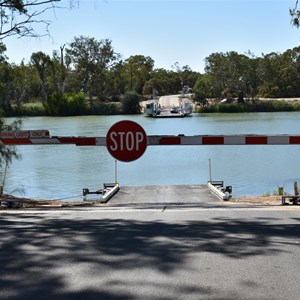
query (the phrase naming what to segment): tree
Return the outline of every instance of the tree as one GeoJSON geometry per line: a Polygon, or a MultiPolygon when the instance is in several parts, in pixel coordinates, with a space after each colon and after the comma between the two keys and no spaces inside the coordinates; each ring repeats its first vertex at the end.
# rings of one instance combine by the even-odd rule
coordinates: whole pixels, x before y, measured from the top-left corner
{"type": "MultiPolygon", "coordinates": [[[[43,15],[47,10],[55,8],[55,3],[61,2],[61,0],[0,0],[0,78],[0,104],[3,109],[10,109],[10,100],[13,96],[12,90],[11,67],[6,61],[6,57],[3,54],[6,49],[4,45],[1,41],[5,38],[10,36],[25,37],[36,37],[41,35],[36,32],[34,28],[35,24],[41,24],[45,25],[46,34],[48,32],[48,28],[50,21],[43,19],[43,15]]],[[[12,159],[20,158],[15,146],[0,145],[0,167],[5,160],[7,167],[12,161],[12,159]]],[[[10,126],[6,125],[2,118],[0,120],[0,130],[20,130],[21,126],[21,121],[15,121],[10,126]]],[[[24,97],[21,92],[18,96],[16,92],[15,96],[20,100],[24,97]]],[[[70,0],[70,5],[76,1],[77,0],[70,0]]]]}
{"type": "Polygon", "coordinates": [[[133,91],[130,91],[126,93],[124,98],[123,101],[123,107],[124,113],[129,114],[139,114],[141,111],[141,107],[140,103],[141,97],[137,92],[133,91]]]}
{"type": "MultiPolygon", "coordinates": [[[[0,40],[1,40],[9,36],[26,37],[36,37],[45,35],[49,34],[48,28],[51,23],[51,21],[43,19],[45,12],[52,9],[52,10],[58,7],[57,4],[63,0],[0,0],[0,40]],[[41,34],[35,31],[34,25],[40,25],[44,25],[45,31],[46,33],[41,34]]],[[[72,7],[77,0],[69,0],[69,6],[72,7]]]]}
{"type": "Polygon", "coordinates": [[[187,65],[182,67],[182,74],[181,74],[183,82],[183,86],[186,87],[192,88],[196,83],[200,75],[200,73],[194,71],[187,65]]]}
{"type": "Polygon", "coordinates": [[[261,82],[259,89],[260,96],[267,97],[298,97],[300,94],[300,47],[296,47],[286,51],[282,54],[275,53],[271,53],[263,56],[263,57],[260,61],[258,69],[261,82]]]}
{"type": "Polygon", "coordinates": [[[154,65],[154,61],[150,56],[146,57],[142,55],[133,55],[135,56],[131,56],[125,61],[124,68],[124,72],[127,79],[127,90],[133,91],[133,90],[140,94],[142,94],[144,85],[146,81],[150,79],[151,74],[153,70],[154,65]]]}
{"type": "Polygon", "coordinates": [[[108,74],[107,79],[110,85],[110,89],[109,87],[110,93],[111,101],[120,101],[120,96],[125,94],[126,88],[126,79],[123,72],[124,68],[124,63],[121,59],[120,61],[113,65],[108,74]]]}
{"type": "Polygon", "coordinates": [[[41,83],[41,87],[42,101],[44,101],[45,100],[47,96],[46,77],[46,69],[50,64],[50,60],[51,62],[49,55],[46,54],[40,51],[39,52],[33,53],[31,56],[31,61],[38,73],[41,83]]]}
{"type": "Polygon", "coordinates": [[[212,77],[213,88],[215,97],[237,97],[239,102],[243,102],[245,96],[252,96],[253,92],[252,90],[256,88],[256,68],[254,64],[252,64],[252,59],[245,55],[239,54],[233,51],[232,52],[222,53],[214,53],[209,56],[206,60],[206,65],[205,69],[208,75],[212,77]]]}
{"type": "Polygon", "coordinates": [[[7,60],[7,58],[5,54],[6,48],[4,44],[0,43],[0,107],[3,113],[7,115],[9,115],[10,114],[12,110],[11,105],[11,94],[12,76],[11,67],[7,60]]]}
{"type": "MultiPolygon", "coordinates": [[[[6,47],[0,42],[0,105],[2,110],[6,111],[11,109],[10,101],[11,97],[10,93],[11,91],[11,82],[12,84],[11,75],[11,67],[8,63],[5,55],[6,47]]],[[[4,161],[8,167],[12,161],[12,159],[16,158],[20,158],[20,156],[17,152],[16,146],[8,146],[2,144],[0,147],[0,168],[3,164],[4,161]]],[[[11,125],[6,125],[4,120],[0,117],[0,131],[5,130],[19,130],[21,126],[21,121],[14,121],[11,125]]]]}
{"type": "Polygon", "coordinates": [[[207,98],[212,98],[212,90],[211,92],[212,86],[212,81],[210,76],[205,74],[204,75],[200,75],[193,89],[193,100],[203,106],[204,106],[208,103],[207,98]]]}
{"type": "Polygon", "coordinates": [[[111,41],[107,39],[98,41],[96,39],[82,36],[74,37],[74,41],[70,43],[69,47],[66,51],[70,58],[74,68],[74,72],[77,72],[78,85],[82,87],[83,92],[89,96],[90,104],[92,110],[94,106],[93,101],[93,96],[98,96],[99,99],[104,97],[103,93],[110,89],[107,83],[108,72],[116,63],[118,61],[119,55],[114,52],[111,41]]]}
{"type": "Polygon", "coordinates": [[[51,90],[56,93],[61,93],[62,95],[65,93],[67,81],[70,71],[71,60],[69,56],[68,55],[64,55],[64,49],[66,44],[62,45],[64,46],[61,46],[59,51],[53,51],[53,55],[51,59],[49,61],[49,66],[51,70],[51,90]]]}
{"type": "MultiPolygon", "coordinates": [[[[8,166],[10,165],[13,159],[20,159],[21,157],[17,150],[16,146],[8,145],[10,146],[6,145],[2,144],[1,146],[0,144],[0,167],[2,167],[4,161],[7,167],[8,166]]],[[[0,131],[9,130],[9,131],[20,130],[22,122],[19,120],[13,122],[9,125],[5,124],[5,123],[2,118],[1,120],[0,118],[0,131]]]]}
{"type": "Polygon", "coordinates": [[[147,95],[152,94],[153,89],[157,90],[158,95],[179,94],[182,90],[184,85],[187,85],[191,87],[195,84],[198,78],[199,73],[184,69],[182,73],[176,71],[171,71],[160,68],[161,69],[156,69],[151,72],[151,78],[145,82],[143,90],[143,95],[147,95]]]}
{"type": "Polygon", "coordinates": [[[23,63],[25,62],[23,62],[19,65],[12,65],[11,68],[12,76],[11,95],[12,99],[16,101],[17,110],[20,111],[21,109],[22,104],[28,100],[31,95],[32,98],[32,93],[30,96],[30,85],[33,81],[29,74],[30,72],[30,68],[23,63]]]}

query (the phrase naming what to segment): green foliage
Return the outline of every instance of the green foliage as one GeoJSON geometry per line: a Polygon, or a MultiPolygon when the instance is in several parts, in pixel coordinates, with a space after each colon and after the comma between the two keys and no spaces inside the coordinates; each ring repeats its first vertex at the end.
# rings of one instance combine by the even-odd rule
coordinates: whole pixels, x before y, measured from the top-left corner
{"type": "Polygon", "coordinates": [[[199,108],[198,113],[233,113],[256,112],[269,112],[292,111],[300,111],[300,103],[290,103],[283,101],[258,101],[254,103],[236,103],[226,104],[220,103],[214,104],[204,107],[199,108]]]}
{"type": "Polygon", "coordinates": [[[207,98],[211,98],[212,97],[211,90],[212,84],[210,76],[206,75],[200,75],[193,89],[193,100],[203,106],[205,106],[207,103],[207,98]]]}
{"type": "Polygon", "coordinates": [[[64,97],[66,97],[67,103],[67,107],[66,107],[68,116],[69,115],[83,115],[87,113],[87,106],[84,94],[82,93],[79,93],[75,94],[65,94],[64,97]]]}
{"type": "Polygon", "coordinates": [[[126,79],[127,84],[126,85],[126,90],[133,91],[135,91],[140,94],[143,92],[143,88],[146,81],[150,79],[151,73],[153,70],[154,64],[154,60],[150,57],[146,57],[142,55],[133,55],[135,56],[131,56],[125,61],[123,71],[123,75],[126,79]]]}
{"type": "MultiPolygon", "coordinates": [[[[20,159],[21,155],[18,153],[17,148],[16,146],[8,145],[10,146],[6,145],[2,144],[1,146],[0,144],[0,167],[2,166],[5,161],[8,167],[11,163],[13,159],[20,159]]],[[[13,122],[10,124],[6,124],[3,119],[0,119],[0,131],[7,130],[11,131],[20,130],[22,125],[22,124],[21,120],[17,120],[13,122]]]]}
{"type": "Polygon", "coordinates": [[[141,107],[140,103],[141,97],[137,92],[133,91],[126,93],[122,102],[123,104],[123,110],[125,114],[137,114],[141,113],[141,107]]]}
{"type": "Polygon", "coordinates": [[[214,53],[207,57],[205,70],[207,75],[209,75],[211,79],[212,89],[214,92],[214,97],[219,98],[238,97],[238,102],[243,102],[245,97],[250,97],[257,88],[258,82],[256,74],[256,66],[254,63],[254,59],[245,55],[241,55],[234,51],[224,53],[214,53]]]}
{"type": "Polygon", "coordinates": [[[60,93],[53,93],[47,97],[43,105],[48,115],[57,116],[79,115],[83,115],[87,113],[87,108],[85,98],[83,93],[73,94],[67,94],[63,95],[60,93]]]}
{"type": "MultiPolygon", "coordinates": [[[[60,47],[60,51],[54,51],[52,57],[42,52],[33,53],[29,65],[23,62],[19,65],[10,64],[4,53],[6,49],[5,45],[0,42],[0,108],[6,116],[21,115],[42,115],[45,111],[49,115],[112,114],[124,112],[129,113],[140,113],[139,101],[134,102],[129,93],[122,102],[123,110],[118,106],[109,105],[108,102],[120,101],[126,92],[131,90],[148,97],[175,94],[179,94],[183,86],[193,87],[193,100],[202,106],[207,105],[207,99],[237,98],[240,103],[245,99],[268,98],[281,98],[300,97],[300,47],[289,49],[282,54],[273,52],[256,58],[252,53],[242,54],[232,51],[224,53],[213,53],[206,58],[205,74],[194,72],[187,66],[181,68],[177,62],[172,71],[163,69],[154,69],[154,62],[152,58],[141,55],[134,55],[122,62],[118,53],[114,53],[111,40],[98,40],[88,37],[81,36],[74,38],[73,42],[69,43],[64,52],[64,47],[60,47]],[[44,107],[25,105],[37,100],[44,102],[44,107]],[[78,97],[73,96],[81,92],[85,93],[78,97]],[[87,108],[86,98],[90,102],[87,108]]],[[[247,105],[226,104],[206,107],[207,111],[230,112],[253,111],[289,111],[298,110],[297,104],[272,104],[266,102],[247,105]]]]}
{"type": "Polygon", "coordinates": [[[48,95],[46,99],[43,103],[45,109],[47,114],[53,116],[61,116],[65,115],[67,103],[67,99],[60,93],[55,93],[48,95]]]}
{"type": "Polygon", "coordinates": [[[39,102],[35,103],[27,103],[23,104],[20,106],[13,106],[13,115],[16,116],[21,116],[19,117],[25,116],[29,117],[30,116],[43,116],[47,115],[45,108],[43,104],[39,102]]]}
{"type": "Polygon", "coordinates": [[[122,107],[121,103],[96,103],[94,107],[94,114],[99,115],[112,115],[121,114],[122,112],[122,107]]]}
{"type": "Polygon", "coordinates": [[[178,70],[177,72],[171,71],[166,70],[162,68],[153,70],[150,75],[150,79],[144,82],[143,91],[142,90],[143,95],[151,95],[154,89],[158,91],[158,95],[164,95],[179,94],[181,91],[183,86],[195,87],[194,86],[200,75],[200,73],[192,71],[188,66],[184,66],[183,68],[178,70]]]}
{"type": "Polygon", "coordinates": [[[12,78],[11,75],[11,69],[9,65],[5,62],[4,63],[0,63],[0,109],[6,114],[4,115],[10,116],[11,114],[11,101],[10,103],[11,95],[10,93],[11,89],[12,78]]]}
{"type": "Polygon", "coordinates": [[[46,73],[48,67],[50,66],[51,62],[50,56],[40,51],[39,52],[33,53],[31,56],[31,61],[33,65],[36,69],[38,73],[40,79],[41,85],[41,96],[43,101],[46,99],[47,95],[46,73]]]}
{"type": "Polygon", "coordinates": [[[95,95],[98,99],[103,100],[110,96],[111,90],[109,89],[115,85],[110,75],[119,59],[119,54],[115,53],[114,49],[113,49],[111,40],[107,39],[98,41],[94,38],[80,36],[74,38],[73,42],[70,43],[70,48],[65,49],[70,60],[73,64],[75,68],[74,72],[76,76],[72,78],[76,80],[76,83],[90,99],[90,105],[92,109],[94,105],[93,101],[95,95]]]}

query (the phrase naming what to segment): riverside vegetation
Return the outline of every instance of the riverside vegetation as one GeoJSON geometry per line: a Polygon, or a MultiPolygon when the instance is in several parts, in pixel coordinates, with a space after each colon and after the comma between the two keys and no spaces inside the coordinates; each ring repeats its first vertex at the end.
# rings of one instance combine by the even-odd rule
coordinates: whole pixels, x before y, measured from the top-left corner
{"type": "MultiPolygon", "coordinates": [[[[121,102],[96,103],[92,112],[90,109],[87,102],[83,94],[73,95],[70,96],[66,95],[65,100],[60,102],[59,105],[55,106],[47,104],[45,105],[39,102],[26,103],[18,110],[13,111],[15,116],[45,116],[49,115],[62,116],[89,115],[115,115],[126,114],[127,112],[140,113],[141,110],[139,102],[141,97],[133,93],[134,97],[129,97],[125,104],[121,102]],[[76,101],[73,100],[75,97],[76,101]]],[[[257,100],[255,103],[251,102],[223,104],[224,103],[213,103],[203,106],[198,106],[195,111],[197,113],[235,113],[258,112],[287,112],[300,111],[300,102],[290,102],[274,100],[264,101],[257,100]]]]}
{"type": "Polygon", "coordinates": [[[280,101],[276,100],[272,100],[264,101],[257,100],[253,102],[233,103],[226,104],[218,103],[204,106],[199,108],[198,111],[200,113],[233,113],[256,112],[281,112],[286,111],[284,112],[300,111],[300,102],[297,101],[293,102],[280,101]]]}
{"type": "Polygon", "coordinates": [[[37,116],[52,115],[59,116],[97,114],[129,114],[142,112],[138,101],[149,99],[155,96],[178,94],[185,89],[193,91],[193,100],[198,108],[196,112],[229,112],[294,111],[300,109],[298,103],[288,103],[277,101],[257,101],[261,98],[294,98],[300,96],[300,47],[289,49],[281,54],[276,52],[265,54],[259,57],[250,52],[246,54],[240,54],[234,51],[224,53],[220,52],[214,53],[205,58],[205,66],[204,73],[195,72],[188,66],[179,67],[179,63],[174,63],[171,70],[154,68],[155,61],[150,56],[133,55],[126,59],[119,53],[115,52],[111,40],[106,39],[100,40],[80,35],[64,46],[54,50],[52,56],[40,51],[33,53],[26,64],[24,60],[19,64],[9,63],[4,42],[0,43],[0,111],[2,116],[37,116]],[[211,104],[210,99],[236,99],[236,103],[228,104],[221,103],[211,104]]]}

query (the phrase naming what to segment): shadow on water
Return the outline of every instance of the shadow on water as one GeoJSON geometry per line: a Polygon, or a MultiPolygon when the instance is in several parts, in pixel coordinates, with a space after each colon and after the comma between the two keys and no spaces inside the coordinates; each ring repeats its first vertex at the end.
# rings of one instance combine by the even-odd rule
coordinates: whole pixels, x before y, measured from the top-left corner
{"type": "MultiPolygon", "coordinates": [[[[131,299],[135,298],[122,287],[127,285],[125,272],[151,268],[168,276],[176,270],[181,268],[190,255],[206,253],[218,254],[234,260],[241,260],[256,256],[277,255],[284,250],[279,245],[282,237],[287,241],[297,241],[300,237],[299,224],[280,224],[262,218],[244,221],[240,219],[215,218],[210,221],[186,221],[182,223],[155,221],[144,221],[116,219],[78,220],[48,218],[41,215],[19,215],[2,215],[0,222],[0,265],[1,269],[0,282],[0,289],[1,299],[131,299]],[[83,288],[81,282],[91,281],[95,278],[104,278],[109,274],[122,272],[125,277],[111,277],[107,278],[105,285],[91,283],[88,287],[83,288]],[[77,272],[84,274],[89,274],[89,278],[78,278],[78,287],[70,289],[68,279],[77,272]]],[[[163,286],[164,289],[177,289],[178,296],[187,293],[204,297],[211,292],[209,288],[191,284],[178,287],[163,286]]],[[[139,287],[142,283],[142,278],[131,279],[131,283],[139,287]]],[[[153,289],[157,288],[154,283],[148,283],[153,285],[153,289]]],[[[158,299],[171,299],[166,296],[158,299]]]]}

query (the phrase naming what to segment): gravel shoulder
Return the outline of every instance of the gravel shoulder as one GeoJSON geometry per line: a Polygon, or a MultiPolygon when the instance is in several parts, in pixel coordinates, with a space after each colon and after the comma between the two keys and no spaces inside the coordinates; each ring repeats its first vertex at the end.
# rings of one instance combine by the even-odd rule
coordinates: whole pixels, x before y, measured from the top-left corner
{"type": "MultiPolygon", "coordinates": [[[[0,209],[21,208],[19,207],[28,208],[53,208],[74,207],[78,207],[107,206],[104,204],[102,204],[96,201],[94,202],[86,201],[68,202],[60,200],[36,200],[25,198],[20,198],[9,195],[2,195],[0,198],[0,209]]],[[[254,196],[250,197],[238,198],[234,198],[222,203],[229,205],[235,205],[242,204],[240,205],[261,206],[281,206],[281,196],[268,196],[264,197],[260,196],[254,196]]]]}

